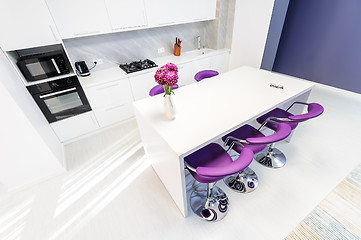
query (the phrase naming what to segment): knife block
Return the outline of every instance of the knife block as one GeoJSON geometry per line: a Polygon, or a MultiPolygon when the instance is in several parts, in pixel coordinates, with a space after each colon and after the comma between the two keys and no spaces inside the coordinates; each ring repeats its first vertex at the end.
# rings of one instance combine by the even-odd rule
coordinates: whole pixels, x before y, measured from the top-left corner
{"type": "Polygon", "coordinates": [[[181,52],[181,47],[176,44],[174,44],[174,55],[176,56],[180,56],[181,52]]]}

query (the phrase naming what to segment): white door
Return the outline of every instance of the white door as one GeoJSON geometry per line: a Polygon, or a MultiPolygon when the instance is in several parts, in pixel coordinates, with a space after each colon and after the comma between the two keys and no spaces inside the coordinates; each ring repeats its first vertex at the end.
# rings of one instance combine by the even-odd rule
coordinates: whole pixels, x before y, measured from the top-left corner
{"type": "Polygon", "coordinates": [[[142,0],[121,0],[123,1],[115,0],[105,0],[106,7],[108,12],[111,25],[113,30],[115,30],[145,26],[147,25],[147,22],[144,1],[142,0]]]}
{"type": "Polygon", "coordinates": [[[0,26],[1,31],[0,36],[0,46],[2,49],[7,51],[35,47],[60,43],[61,40],[44,0],[21,1],[3,0],[1,3],[0,26]]]}
{"type": "Polygon", "coordinates": [[[71,38],[111,32],[111,29],[108,16],[104,2],[104,0],[94,0],[90,1],[86,0],[47,0],[48,6],[53,17],[57,27],[63,39],[64,38],[71,38]]]}

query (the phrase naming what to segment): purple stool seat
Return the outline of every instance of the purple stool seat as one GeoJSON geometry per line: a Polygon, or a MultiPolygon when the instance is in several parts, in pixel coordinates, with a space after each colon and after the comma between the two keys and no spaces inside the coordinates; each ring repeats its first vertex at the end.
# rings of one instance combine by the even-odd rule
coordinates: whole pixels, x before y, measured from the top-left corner
{"type": "MultiPolygon", "coordinates": [[[[150,96],[154,96],[159,94],[164,93],[164,90],[162,85],[157,85],[155,86],[150,90],[149,94],[150,96]]],[[[172,89],[177,89],[179,86],[176,84],[172,86],[172,89]]]]}
{"type": "MultiPolygon", "coordinates": [[[[279,108],[276,108],[256,119],[258,123],[262,124],[264,121],[270,117],[285,118],[289,118],[287,117],[292,116],[292,114],[286,111],[279,108]]],[[[273,130],[276,130],[278,124],[270,121],[265,125],[269,128],[273,130]]],[[[282,121],[276,121],[289,124],[292,130],[297,127],[298,123],[296,122],[282,121]]]]}
{"type": "MultiPolygon", "coordinates": [[[[286,110],[284,110],[277,108],[256,119],[262,126],[266,126],[272,130],[276,131],[278,125],[282,123],[288,124],[293,131],[298,125],[298,123],[317,117],[323,113],[324,109],[321,104],[315,103],[311,103],[295,102],[286,110]],[[292,108],[296,104],[300,104],[307,105],[307,113],[296,115],[291,114],[288,110],[292,108]]],[[[260,153],[255,156],[256,161],[257,161],[263,165],[272,168],[279,168],[285,165],[286,161],[285,155],[278,149],[274,147],[274,144],[271,144],[268,150],[260,153]]]]}
{"type": "MultiPolygon", "coordinates": [[[[265,135],[253,127],[249,125],[245,125],[241,127],[228,134],[223,137],[222,138],[223,142],[225,142],[227,138],[227,137],[231,136],[235,137],[239,139],[244,139],[244,140],[249,137],[256,137],[254,138],[260,137],[264,137],[265,135]]],[[[254,153],[257,153],[263,150],[263,149],[268,145],[264,144],[255,145],[247,143],[243,143],[244,147],[247,148],[251,149],[254,153]]],[[[241,152],[243,148],[239,145],[234,145],[233,149],[237,152],[241,152]]],[[[232,141],[228,141],[226,145],[229,146],[232,144],[232,141]]]]}
{"type": "MultiPolygon", "coordinates": [[[[285,110],[277,108],[269,112],[258,118],[257,117],[257,122],[261,124],[267,119],[271,117],[276,118],[285,118],[289,120],[285,121],[275,119],[271,119],[277,122],[284,122],[288,123],[291,127],[292,130],[296,128],[299,122],[302,122],[316,117],[322,114],[324,110],[324,109],[320,104],[316,103],[309,103],[307,109],[307,113],[296,115],[294,115],[285,110]]],[[[276,123],[268,121],[266,125],[269,129],[275,130],[277,125],[276,123]]]]}
{"type": "Polygon", "coordinates": [[[201,81],[203,79],[213,77],[218,75],[219,73],[219,72],[212,70],[204,70],[202,71],[201,71],[196,74],[195,73],[194,79],[197,81],[201,81]]]}
{"type": "Polygon", "coordinates": [[[191,174],[198,182],[207,183],[206,187],[202,184],[193,190],[190,197],[190,205],[194,213],[204,220],[211,221],[218,221],[224,218],[228,212],[229,206],[228,196],[218,187],[214,186],[215,182],[220,180],[227,176],[243,170],[250,164],[253,158],[253,152],[249,149],[243,149],[238,157],[234,162],[232,159],[224,149],[219,145],[215,143],[211,143],[195,152],[184,158],[185,164],[191,174]]]}
{"type": "MultiPolygon", "coordinates": [[[[253,127],[249,125],[245,125],[222,137],[225,145],[230,147],[229,148],[228,152],[233,149],[235,151],[239,153],[245,149],[249,149],[256,153],[260,152],[265,149],[268,144],[280,141],[288,137],[292,131],[290,126],[286,123],[280,123],[276,125],[276,130],[274,134],[266,136],[258,130],[253,127]]],[[[253,191],[257,188],[258,184],[258,178],[255,172],[252,169],[248,168],[235,175],[230,176],[224,179],[225,184],[233,190],[237,192],[244,193],[248,193],[253,191]]]]}
{"type": "Polygon", "coordinates": [[[219,145],[215,143],[212,143],[184,158],[185,161],[192,167],[196,169],[196,172],[190,171],[192,175],[198,182],[205,183],[210,183],[218,181],[222,179],[226,176],[236,173],[242,170],[248,166],[252,162],[253,156],[253,152],[248,149],[242,149],[241,154],[236,161],[233,161],[227,152],[219,145]]]}

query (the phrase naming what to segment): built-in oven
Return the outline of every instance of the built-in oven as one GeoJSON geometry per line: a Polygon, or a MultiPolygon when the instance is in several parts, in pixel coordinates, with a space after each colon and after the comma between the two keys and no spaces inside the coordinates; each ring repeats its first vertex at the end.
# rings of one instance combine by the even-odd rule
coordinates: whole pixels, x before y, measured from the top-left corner
{"type": "Polygon", "coordinates": [[[85,112],[91,111],[91,108],[83,90],[76,76],[69,77],[29,86],[27,88],[30,93],[41,110],[49,122],[50,123],[72,117],[85,112]]]}
{"type": "Polygon", "coordinates": [[[35,81],[44,79],[65,74],[70,73],[70,68],[66,59],[61,51],[49,51],[51,52],[46,52],[21,56],[17,62],[17,65],[27,81],[35,81]]]}

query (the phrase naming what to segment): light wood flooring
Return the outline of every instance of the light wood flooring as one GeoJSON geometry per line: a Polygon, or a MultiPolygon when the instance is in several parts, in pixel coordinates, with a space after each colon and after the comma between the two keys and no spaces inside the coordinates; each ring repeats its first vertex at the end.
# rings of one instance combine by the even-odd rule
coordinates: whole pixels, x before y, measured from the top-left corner
{"type": "Polygon", "coordinates": [[[281,143],[277,145],[287,156],[288,161],[285,167],[276,170],[266,168],[253,161],[251,165],[258,175],[260,183],[256,191],[249,194],[239,194],[227,189],[223,182],[216,183],[228,194],[231,205],[229,213],[225,219],[216,223],[203,222],[193,214],[184,219],[154,171],[145,155],[135,121],[131,120],[121,125],[109,129],[103,133],[66,145],[69,171],[21,191],[0,193],[0,239],[42,240],[55,239],[103,240],[108,239],[124,240],[143,239],[169,240],[174,239],[239,239],[262,240],[283,239],[318,205],[341,181],[345,176],[361,162],[358,152],[361,133],[361,96],[356,94],[321,85],[317,85],[311,94],[310,101],[320,102],[325,108],[324,114],[319,118],[300,124],[293,136],[291,143],[281,143]]]}

